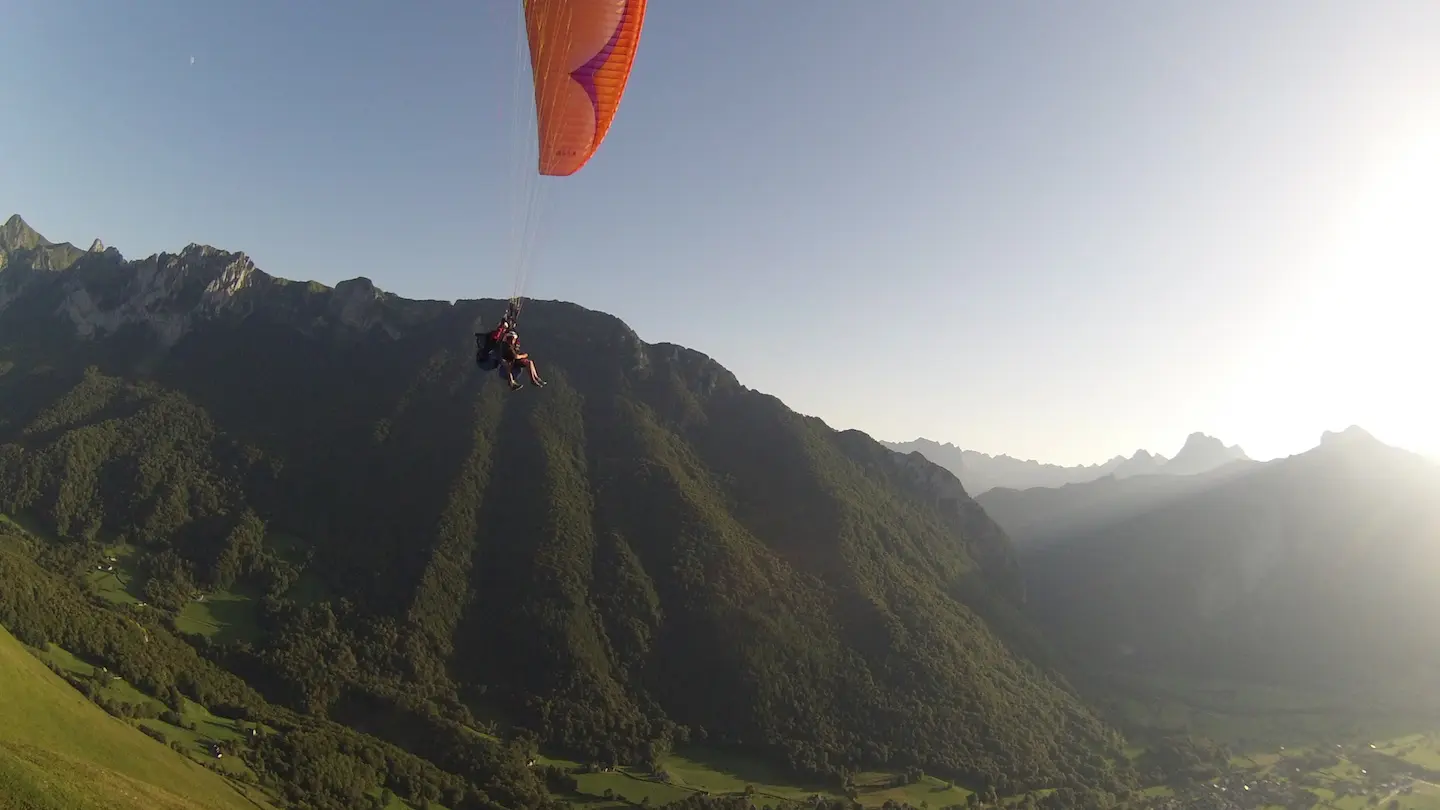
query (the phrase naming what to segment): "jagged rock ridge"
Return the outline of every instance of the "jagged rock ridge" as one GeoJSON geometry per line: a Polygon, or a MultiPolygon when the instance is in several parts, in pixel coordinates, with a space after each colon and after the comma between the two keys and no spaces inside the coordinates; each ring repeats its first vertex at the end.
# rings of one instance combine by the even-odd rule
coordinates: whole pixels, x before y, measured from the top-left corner
{"type": "Polygon", "coordinates": [[[172,346],[200,322],[218,318],[242,318],[258,312],[290,319],[309,329],[336,327],[351,333],[381,332],[394,340],[409,326],[435,318],[450,306],[447,302],[407,300],[380,290],[366,277],[340,282],[334,289],[314,281],[299,283],[269,275],[258,269],[247,255],[192,243],[178,253],[163,252],[140,260],[126,261],[119,251],[96,239],[88,251],[46,240],[16,214],[0,230],[0,267],[7,270],[0,278],[0,313],[20,296],[45,290],[55,299],[54,312],[69,320],[81,337],[104,338],[136,324],[150,329],[164,346],[172,346]]]}

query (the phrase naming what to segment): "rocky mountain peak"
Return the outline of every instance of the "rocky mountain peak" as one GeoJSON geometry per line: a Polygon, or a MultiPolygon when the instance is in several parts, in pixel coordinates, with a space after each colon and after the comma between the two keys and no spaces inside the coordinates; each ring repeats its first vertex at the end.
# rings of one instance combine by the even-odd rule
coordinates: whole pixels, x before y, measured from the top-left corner
{"type": "Polygon", "coordinates": [[[331,316],[349,328],[363,332],[379,325],[392,337],[398,336],[398,329],[384,322],[383,309],[380,305],[387,294],[377,288],[369,278],[358,277],[338,283],[334,289],[327,310],[331,316]]]}
{"type": "Polygon", "coordinates": [[[1331,431],[1323,432],[1320,443],[1321,446],[1368,445],[1377,445],[1381,443],[1370,433],[1357,425],[1353,425],[1339,432],[1331,431]]]}
{"type": "Polygon", "coordinates": [[[197,318],[212,317],[237,307],[245,290],[253,286],[261,274],[244,254],[230,254],[210,247],[192,244],[179,254],[161,253],[143,260],[105,268],[105,272],[67,274],[61,283],[65,294],[57,312],[71,322],[79,335],[87,337],[109,334],[127,325],[140,323],[150,325],[164,346],[172,345],[190,329],[197,318]]]}
{"type": "Polygon", "coordinates": [[[25,222],[19,215],[15,214],[8,218],[0,228],[0,251],[31,250],[51,244],[25,222]]]}
{"type": "Polygon", "coordinates": [[[1180,451],[1166,464],[1165,471],[1171,474],[1186,475],[1203,473],[1236,460],[1248,460],[1248,457],[1239,445],[1227,446],[1219,439],[1200,432],[1196,432],[1189,435],[1180,451]]]}

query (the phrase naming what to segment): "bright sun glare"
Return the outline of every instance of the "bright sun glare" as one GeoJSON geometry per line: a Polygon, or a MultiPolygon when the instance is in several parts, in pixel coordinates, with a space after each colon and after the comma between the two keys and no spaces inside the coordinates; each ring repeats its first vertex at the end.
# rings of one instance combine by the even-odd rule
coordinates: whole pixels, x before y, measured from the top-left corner
{"type": "Polygon", "coordinates": [[[1384,441],[1433,456],[1440,454],[1440,299],[1440,122],[1398,130],[1377,144],[1369,166],[1334,233],[1316,235],[1328,249],[1322,262],[1302,284],[1284,317],[1286,323],[1258,368],[1254,380],[1268,395],[1251,395],[1242,407],[1251,418],[1279,430],[1312,416],[1334,430],[1358,423],[1384,441]]]}
{"type": "Polygon", "coordinates": [[[1332,291],[1332,310],[1340,323],[1332,325],[1330,349],[1352,371],[1353,387],[1337,390],[1340,402],[1373,417],[1373,429],[1423,452],[1440,452],[1440,371],[1440,334],[1437,274],[1440,269],[1440,125],[1393,145],[1393,156],[1357,201],[1354,229],[1337,256],[1340,272],[1332,291]]]}

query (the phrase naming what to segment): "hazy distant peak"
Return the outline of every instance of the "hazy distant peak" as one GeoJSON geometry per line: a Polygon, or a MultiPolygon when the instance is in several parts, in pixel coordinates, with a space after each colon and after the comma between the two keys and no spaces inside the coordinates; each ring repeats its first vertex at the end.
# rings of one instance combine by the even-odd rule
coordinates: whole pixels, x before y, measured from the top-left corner
{"type": "Polygon", "coordinates": [[[1203,473],[1237,460],[1250,460],[1247,455],[1239,445],[1227,446],[1219,439],[1197,431],[1188,436],[1182,448],[1166,466],[1165,471],[1170,474],[1187,475],[1203,473]]]}
{"type": "Polygon", "coordinates": [[[106,248],[101,239],[97,238],[92,242],[88,252],[95,253],[99,253],[104,252],[106,248]]]}
{"type": "Polygon", "coordinates": [[[1372,455],[1376,453],[1399,452],[1411,455],[1408,451],[1404,451],[1381,442],[1372,434],[1358,426],[1353,425],[1341,431],[1324,431],[1317,450],[1324,451],[1336,451],[1349,454],[1372,455]]]}
{"type": "Polygon", "coordinates": [[[1194,432],[1188,436],[1184,445],[1176,457],[1188,452],[1209,451],[1226,451],[1232,453],[1238,453],[1243,455],[1243,450],[1237,445],[1227,446],[1219,439],[1202,432],[1194,432]]]}
{"type": "Polygon", "coordinates": [[[1337,432],[1328,430],[1323,433],[1320,442],[1321,446],[1343,444],[1381,444],[1371,433],[1356,425],[1352,425],[1342,431],[1337,432]]]}
{"type": "Polygon", "coordinates": [[[977,452],[975,451],[963,451],[956,445],[949,442],[941,443],[920,436],[911,442],[899,443],[894,444],[906,444],[913,445],[917,447],[925,447],[940,448],[964,452],[977,452]]]}

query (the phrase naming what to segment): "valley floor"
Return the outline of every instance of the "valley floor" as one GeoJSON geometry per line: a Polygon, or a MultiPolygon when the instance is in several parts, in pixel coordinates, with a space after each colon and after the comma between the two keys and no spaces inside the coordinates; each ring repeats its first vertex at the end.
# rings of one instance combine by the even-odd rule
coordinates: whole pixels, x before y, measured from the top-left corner
{"type": "MultiPolygon", "coordinates": [[[[592,770],[570,760],[539,757],[536,764],[560,766],[575,775],[579,784],[578,794],[572,797],[575,803],[589,807],[637,805],[658,806],[697,795],[745,795],[758,807],[780,802],[805,802],[817,796],[832,801],[846,798],[832,787],[801,784],[765,764],[702,749],[690,749],[681,754],[671,754],[661,759],[659,772],[652,773],[643,768],[622,766],[611,770],[592,770]]],[[[911,784],[897,784],[897,775],[883,772],[863,772],[855,775],[856,801],[868,809],[891,803],[935,809],[965,804],[971,792],[928,775],[911,784]]]]}
{"type": "MultiPolygon", "coordinates": [[[[1297,807],[1345,810],[1379,807],[1391,810],[1440,810],[1440,783],[1415,775],[1429,772],[1428,763],[1440,763],[1440,735],[1415,735],[1327,751],[1319,747],[1237,755],[1219,777],[1186,785],[1150,787],[1124,807],[1175,810],[1182,808],[1214,808],[1218,810],[1268,810],[1297,807]]],[[[669,757],[662,763],[663,777],[624,767],[602,772],[587,772],[575,762],[541,757],[536,764],[561,766],[576,772],[580,791],[570,799],[576,807],[594,810],[632,806],[658,807],[696,793],[712,795],[748,795],[757,808],[773,801],[804,801],[816,796],[828,799],[842,798],[832,790],[807,788],[771,774],[767,782],[763,767],[695,754],[669,757]]],[[[876,773],[857,776],[858,800],[866,809],[893,803],[934,809],[967,805],[969,793],[928,776],[923,782],[898,788],[888,786],[889,775],[876,773]]],[[[999,806],[1020,807],[1044,797],[1050,790],[1004,799],[999,806]]]]}
{"type": "MultiPolygon", "coordinates": [[[[1193,735],[1224,743],[1233,754],[1217,776],[1150,789],[1150,799],[1138,806],[1150,808],[1269,808],[1318,807],[1340,810],[1380,807],[1392,810],[1440,810],[1440,724],[1431,702],[1418,695],[1411,701],[1391,694],[1387,700],[1366,692],[1345,693],[1241,683],[1109,673],[1105,681],[1111,715],[1125,723],[1134,736],[1193,735]]],[[[1126,753],[1138,762],[1145,749],[1137,745],[1126,753]]]]}

